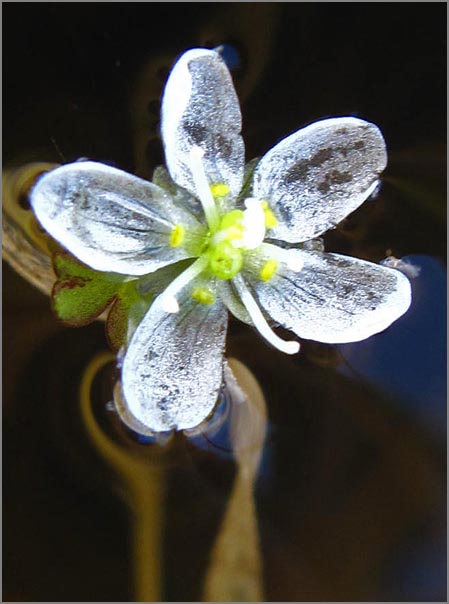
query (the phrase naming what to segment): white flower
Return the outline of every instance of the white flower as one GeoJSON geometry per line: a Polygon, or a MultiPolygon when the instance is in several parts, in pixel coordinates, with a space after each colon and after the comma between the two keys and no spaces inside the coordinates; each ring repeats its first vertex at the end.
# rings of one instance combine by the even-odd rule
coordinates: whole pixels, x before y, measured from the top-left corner
{"type": "Polygon", "coordinates": [[[348,257],[291,246],[321,235],[358,207],[375,189],[386,162],[385,142],[377,126],[352,117],[321,120],[285,138],[266,154],[256,166],[248,196],[241,195],[244,178],[244,156],[239,105],[230,74],[216,51],[195,48],[182,55],[169,76],[162,103],[162,135],[169,174],[164,175],[172,195],[161,187],[105,165],[92,162],[72,163],[50,172],[38,182],[32,194],[32,204],[37,217],[47,231],[81,261],[97,270],[140,277],[183,259],[194,258],[190,265],[155,300],[130,340],[122,366],[122,383],[126,421],[144,432],[195,428],[213,411],[221,385],[228,310],[247,323],[254,325],[266,340],[288,355],[299,351],[299,343],[280,339],[266,322],[270,318],[303,338],[332,343],[359,341],[385,329],[408,309],[411,301],[410,282],[399,271],[348,257]]]}

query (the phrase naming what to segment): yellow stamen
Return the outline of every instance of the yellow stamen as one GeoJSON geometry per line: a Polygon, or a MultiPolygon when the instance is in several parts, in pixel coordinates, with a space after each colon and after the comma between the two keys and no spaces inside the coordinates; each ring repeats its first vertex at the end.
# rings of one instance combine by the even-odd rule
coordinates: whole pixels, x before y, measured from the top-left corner
{"type": "Polygon", "coordinates": [[[220,223],[220,230],[225,229],[232,226],[241,226],[244,216],[243,210],[236,209],[229,212],[222,217],[220,223]]]}
{"type": "Polygon", "coordinates": [[[268,202],[264,200],[264,201],[261,202],[262,207],[264,211],[265,223],[265,227],[268,229],[274,228],[277,224],[277,220],[273,212],[269,206],[268,202]]]}
{"type": "Polygon", "coordinates": [[[231,226],[225,230],[226,236],[226,240],[230,241],[240,239],[244,238],[243,237],[243,228],[241,227],[235,226],[231,226]]]}
{"type": "Polygon", "coordinates": [[[213,238],[214,243],[218,244],[223,241],[230,241],[241,240],[243,239],[244,229],[243,221],[244,215],[243,211],[236,209],[226,214],[221,218],[218,231],[213,238]]]}
{"type": "Polygon", "coordinates": [[[259,275],[261,280],[266,282],[270,280],[273,276],[277,270],[278,264],[277,260],[273,259],[268,259],[265,263],[261,269],[259,275]]]}
{"type": "Polygon", "coordinates": [[[224,183],[215,183],[217,184],[212,184],[210,187],[211,192],[214,198],[219,197],[224,197],[228,194],[230,189],[229,186],[224,183]]]}
{"type": "Polygon", "coordinates": [[[177,224],[172,230],[170,239],[170,243],[171,247],[179,247],[184,242],[185,236],[185,230],[183,226],[179,224],[177,224]]]}
{"type": "Polygon", "coordinates": [[[205,305],[209,305],[215,303],[215,296],[213,292],[209,288],[203,287],[198,287],[193,290],[192,294],[192,298],[198,302],[205,305]]]}

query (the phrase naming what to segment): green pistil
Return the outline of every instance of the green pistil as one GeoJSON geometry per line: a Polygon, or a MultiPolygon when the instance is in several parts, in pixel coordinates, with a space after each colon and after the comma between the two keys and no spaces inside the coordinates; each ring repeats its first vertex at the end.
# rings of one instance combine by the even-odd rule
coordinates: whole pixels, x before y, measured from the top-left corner
{"type": "Polygon", "coordinates": [[[220,279],[227,280],[232,278],[241,270],[243,263],[242,249],[235,246],[234,242],[241,240],[243,236],[243,211],[239,210],[233,210],[223,216],[220,220],[218,228],[214,233],[211,233],[208,247],[206,252],[209,257],[209,269],[213,275],[220,279]]]}
{"type": "Polygon", "coordinates": [[[243,259],[241,250],[234,247],[230,241],[224,240],[209,249],[209,269],[214,275],[220,279],[227,280],[232,278],[241,270],[243,263],[243,259]]]}

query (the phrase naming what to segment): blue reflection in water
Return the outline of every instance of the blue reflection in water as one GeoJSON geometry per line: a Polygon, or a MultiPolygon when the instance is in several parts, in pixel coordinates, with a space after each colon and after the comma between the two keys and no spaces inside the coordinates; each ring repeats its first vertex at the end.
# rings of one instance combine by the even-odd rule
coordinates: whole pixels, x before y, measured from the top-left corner
{"type": "Polygon", "coordinates": [[[339,370],[344,374],[354,376],[354,370],[363,378],[371,382],[377,387],[384,390],[418,419],[429,427],[441,433],[446,431],[446,271],[440,260],[427,256],[407,256],[407,261],[420,268],[419,274],[411,280],[413,295],[412,305],[408,312],[384,332],[362,342],[340,345],[339,350],[348,364],[341,364],[339,370]]]}
{"type": "Polygon", "coordinates": [[[241,61],[239,53],[235,47],[229,44],[223,44],[215,49],[219,52],[223,60],[229,69],[233,70],[241,66],[241,61]]]}
{"type": "Polygon", "coordinates": [[[447,574],[447,557],[445,540],[443,536],[431,543],[427,542],[423,544],[412,540],[403,542],[401,552],[394,551],[387,562],[388,566],[384,588],[389,595],[397,601],[425,601],[430,599],[434,601],[443,601],[447,574]]]}
{"type": "MultiPolygon", "coordinates": [[[[234,454],[231,436],[231,425],[233,405],[239,404],[232,400],[232,395],[228,388],[225,386],[222,391],[216,408],[213,415],[197,434],[188,436],[190,442],[201,449],[211,452],[224,459],[234,459],[234,454]]],[[[269,487],[273,475],[272,438],[272,429],[267,419],[265,439],[258,470],[258,487],[269,487]]],[[[259,443],[252,443],[249,439],[247,445],[249,449],[253,446],[259,446],[259,443]]]]}
{"type": "Polygon", "coordinates": [[[210,451],[214,451],[218,456],[226,458],[232,458],[233,454],[230,432],[230,425],[231,407],[232,403],[230,391],[225,386],[220,394],[218,403],[213,415],[198,434],[193,435],[189,435],[189,441],[198,447],[210,451]]]}

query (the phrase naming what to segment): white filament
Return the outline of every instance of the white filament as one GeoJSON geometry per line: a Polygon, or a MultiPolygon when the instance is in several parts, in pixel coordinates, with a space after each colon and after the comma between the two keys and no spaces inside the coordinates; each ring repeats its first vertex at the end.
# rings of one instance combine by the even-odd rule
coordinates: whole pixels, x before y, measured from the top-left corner
{"type": "Polygon", "coordinates": [[[175,313],[179,312],[179,305],[176,296],[185,286],[204,270],[208,262],[208,257],[200,257],[190,266],[171,282],[161,295],[159,300],[163,310],[168,313],[175,313]]]}
{"type": "Polygon", "coordinates": [[[250,292],[241,275],[238,275],[233,278],[233,282],[255,326],[259,332],[268,342],[281,351],[287,354],[296,354],[300,348],[300,344],[296,341],[286,341],[278,337],[269,326],[262,313],[257,303],[250,292]]]}
{"type": "Polygon", "coordinates": [[[219,215],[215,203],[205,172],[202,160],[204,154],[204,150],[197,146],[193,146],[190,152],[190,165],[193,179],[196,191],[203,208],[208,224],[211,230],[216,230],[219,223],[219,215]]]}

